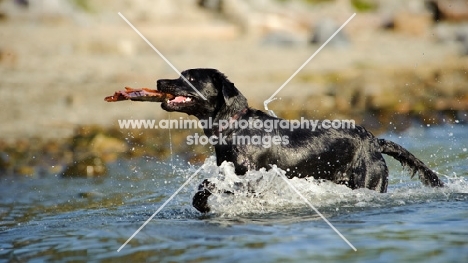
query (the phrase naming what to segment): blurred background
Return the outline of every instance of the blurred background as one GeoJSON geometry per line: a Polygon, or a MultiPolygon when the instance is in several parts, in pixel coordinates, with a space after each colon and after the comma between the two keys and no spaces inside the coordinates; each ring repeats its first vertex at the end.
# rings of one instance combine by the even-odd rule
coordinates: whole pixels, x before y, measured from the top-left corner
{"type": "Polygon", "coordinates": [[[462,0],[256,0],[134,0],[101,1],[81,0],[0,0],[0,174],[41,175],[55,173],[73,176],[92,176],[106,173],[106,164],[120,158],[139,156],[155,156],[163,161],[175,155],[192,162],[202,162],[211,152],[210,147],[188,147],[184,142],[187,135],[198,131],[171,130],[123,130],[118,127],[117,119],[161,119],[185,117],[186,115],[168,114],[155,103],[126,102],[106,103],[103,98],[126,86],[155,88],[156,79],[177,78],[177,74],[135,33],[117,13],[124,15],[180,71],[190,68],[205,67],[216,68],[225,74],[248,99],[252,107],[263,109],[263,101],[270,97],[353,13],[358,13],[349,23],[277,96],[269,106],[281,118],[352,118],[374,132],[401,131],[413,125],[425,126],[468,121],[468,4],[462,0]]]}
{"type": "Polygon", "coordinates": [[[0,262],[255,262],[261,260],[269,262],[461,262],[467,258],[468,164],[468,0],[80,0],[0,0],[0,262]],[[241,179],[216,165],[213,148],[206,145],[187,145],[187,136],[203,132],[196,129],[119,129],[118,120],[153,120],[191,118],[186,115],[164,112],[157,103],[127,101],[108,103],[103,99],[126,86],[155,88],[157,79],[179,77],[120,16],[119,11],[180,71],[190,68],[211,67],[222,71],[249,100],[250,106],[263,110],[263,104],[352,14],[357,14],[278,94],[268,107],[284,119],[353,119],[380,137],[402,145],[438,173],[447,187],[440,189],[424,187],[394,160],[386,158],[390,173],[388,193],[382,194],[367,189],[351,190],[344,186],[309,180],[290,180],[359,250],[354,253],[281,179],[263,171],[253,171],[241,179]],[[237,185],[237,180],[257,184],[262,177],[270,185],[258,194],[240,193],[231,199],[215,193],[209,202],[213,212],[203,216],[192,207],[192,197],[205,177],[237,185]],[[121,252],[115,251],[166,201],[175,197],[121,252]],[[204,161],[203,168],[188,182],[204,161]]]}

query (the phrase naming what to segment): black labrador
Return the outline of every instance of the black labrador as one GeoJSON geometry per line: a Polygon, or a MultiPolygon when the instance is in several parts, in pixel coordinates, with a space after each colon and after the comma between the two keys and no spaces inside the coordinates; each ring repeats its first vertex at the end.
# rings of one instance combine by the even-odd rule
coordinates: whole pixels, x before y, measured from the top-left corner
{"type": "MultiPolygon", "coordinates": [[[[286,176],[303,178],[312,176],[316,179],[324,179],[348,186],[353,189],[366,188],[386,193],[388,181],[388,169],[382,154],[390,155],[412,171],[412,176],[417,173],[424,184],[434,187],[443,187],[443,182],[424,163],[397,143],[378,138],[362,127],[356,126],[352,129],[295,129],[276,127],[268,131],[263,128],[247,128],[230,124],[243,121],[251,123],[257,121],[276,123],[282,120],[255,109],[249,108],[247,100],[227,77],[216,69],[190,69],[181,73],[185,80],[181,76],[177,79],[162,79],[157,81],[157,89],[162,92],[171,94],[175,98],[162,102],[161,107],[166,111],[184,112],[206,122],[211,118],[214,127],[204,127],[205,136],[220,140],[214,145],[218,167],[223,161],[233,162],[237,175],[243,175],[249,170],[270,169],[272,164],[286,171],[286,176]],[[271,137],[270,145],[247,143],[239,143],[238,138],[246,139],[255,137],[260,138],[271,137]],[[191,82],[192,86],[185,81],[191,82]]],[[[208,198],[216,188],[213,184],[206,180],[200,186],[193,200],[193,206],[201,212],[208,212],[210,208],[207,202],[208,198]]]]}

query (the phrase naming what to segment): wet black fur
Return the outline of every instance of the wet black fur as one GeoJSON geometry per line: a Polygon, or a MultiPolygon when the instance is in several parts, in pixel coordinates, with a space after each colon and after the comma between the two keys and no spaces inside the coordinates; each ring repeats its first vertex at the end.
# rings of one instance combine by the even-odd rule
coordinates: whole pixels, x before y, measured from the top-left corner
{"type": "MultiPolygon", "coordinates": [[[[413,174],[418,174],[421,181],[426,185],[437,187],[443,186],[437,175],[420,160],[401,146],[388,140],[376,138],[363,127],[357,126],[353,129],[298,129],[291,131],[287,129],[276,129],[269,133],[262,129],[227,129],[222,131],[223,136],[227,136],[228,145],[215,145],[215,149],[218,165],[225,161],[232,162],[235,167],[236,174],[243,175],[249,170],[257,170],[263,168],[270,169],[272,164],[288,172],[286,174],[287,178],[298,177],[302,178],[312,176],[316,179],[324,179],[332,181],[338,184],[343,184],[353,189],[366,188],[381,192],[386,192],[388,181],[388,169],[381,153],[389,155],[396,159],[403,165],[412,170],[413,174]],[[261,145],[232,145],[232,138],[233,132],[237,135],[288,136],[289,144],[283,145],[276,145],[266,148],[261,145]]],[[[169,80],[165,79],[157,80],[157,87],[160,91],[179,96],[191,97],[191,101],[186,103],[172,104],[166,101],[161,106],[164,110],[182,112],[195,116],[201,120],[211,117],[215,123],[219,120],[227,120],[237,114],[240,120],[250,118],[264,120],[275,118],[259,110],[249,108],[247,100],[234,85],[222,73],[215,69],[190,69],[181,73],[207,100],[202,99],[182,78],[169,80]],[[238,113],[247,108],[245,114],[238,113]]],[[[216,187],[206,180],[201,185],[193,200],[194,207],[201,212],[209,212],[207,200],[216,187]]],[[[217,135],[217,129],[206,128],[203,132],[208,136],[217,135]]]]}

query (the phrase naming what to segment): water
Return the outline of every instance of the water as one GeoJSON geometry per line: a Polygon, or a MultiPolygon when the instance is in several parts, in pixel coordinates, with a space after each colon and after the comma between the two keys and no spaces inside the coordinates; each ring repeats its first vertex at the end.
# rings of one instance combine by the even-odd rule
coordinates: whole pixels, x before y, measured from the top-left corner
{"type": "Polygon", "coordinates": [[[119,161],[110,165],[110,176],[96,179],[63,179],[52,175],[42,178],[18,177],[0,177],[0,262],[84,261],[105,262],[334,262],[468,262],[468,135],[466,127],[459,125],[445,127],[413,128],[402,134],[387,134],[383,136],[403,145],[440,173],[447,187],[438,190],[424,187],[397,163],[389,158],[390,180],[388,193],[382,194],[364,189],[355,190],[325,182],[294,179],[290,181],[358,250],[352,250],[287,184],[273,172],[260,171],[251,173],[244,179],[244,183],[259,181],[255,185],[257,195],[253,195],[231,184],[234,176],[229,165],[217,168],[212,158],[207,160],[199,174],[118,253],[117,249],[201,166],[193,166],[181,160],[173,160],[177,170],[173,172],[172,163],[146,158],[119,161]],[[210,200],[213,212],[207,215],[201,215],[191,207],[191,198],[199,184],[206,177],[237,192],[235,197],[213,196],[210,200]]]}

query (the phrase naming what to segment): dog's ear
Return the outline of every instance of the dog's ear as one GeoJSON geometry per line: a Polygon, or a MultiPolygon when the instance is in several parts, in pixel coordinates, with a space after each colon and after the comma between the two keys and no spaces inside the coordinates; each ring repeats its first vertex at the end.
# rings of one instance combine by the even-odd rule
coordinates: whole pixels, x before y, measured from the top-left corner
{"type": "Polygon", "coordinates": [[[234,84],[226,80],[227,81],[224,81],[222,88],[222,92],[225,102],[225,103],[227,106],[231,106],[237,99],[238,95],[242,96],[239,91],[234,85],[234,84]]]}
{"type": "Polygon", "coordinates": [[[216,73],[216,77],[221,88],[221,92],[223,96],[225,103],[227,106],[231,106],[235,103],[240,104],[246,104],[245,107],[247,107],[247,102],[245,98],[235,86],[232,82],[230,82],[224,74],[218,71],[216,73]]]}

